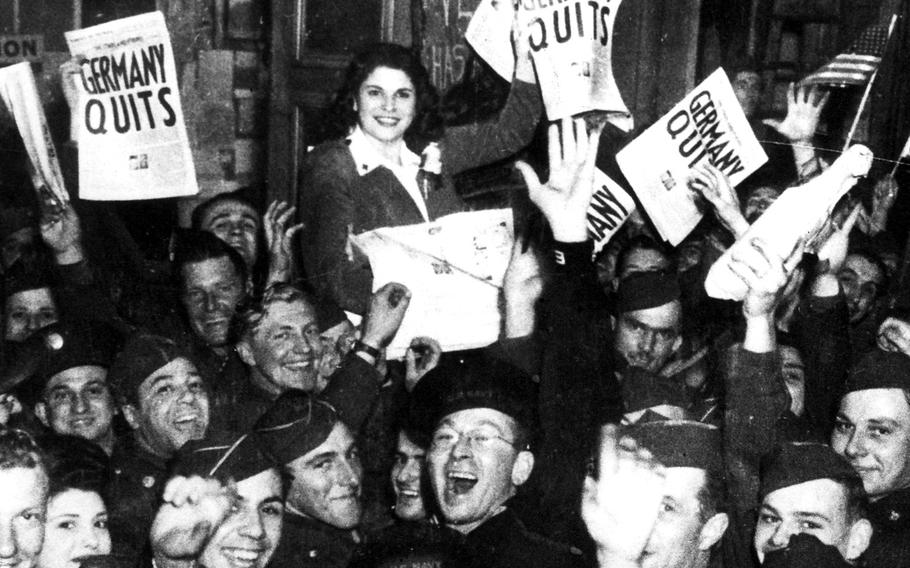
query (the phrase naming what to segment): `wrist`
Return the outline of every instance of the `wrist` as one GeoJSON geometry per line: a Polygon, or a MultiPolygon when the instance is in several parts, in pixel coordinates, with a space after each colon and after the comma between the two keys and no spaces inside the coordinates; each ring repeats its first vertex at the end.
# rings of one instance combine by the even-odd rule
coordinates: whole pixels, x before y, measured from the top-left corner
{"type": "Polygon", "coordinates": [[[552,232],[555,240],[564,243],[580,243],[588,240],[589,238],[586,219],[585,221],[575,224],[571,227],[560,227],[553,225],[551,225],[552,232]]]}
{"type": "Polygon", "coordinates": [[[61,251],[55,251],[54,255],[56,264],[59,265],[68,265],[75,264],[82,261],[84,258],[84,254],[81,246],[75,245],[67,248],[61,251]]]}
{"type": "Polygon", "coordinates": [[[362,340],[357,340],[352,347],[352,352],[363,359],[370,364],[374,364],[381,359],[381,350],[375,346],[362,340]]]}

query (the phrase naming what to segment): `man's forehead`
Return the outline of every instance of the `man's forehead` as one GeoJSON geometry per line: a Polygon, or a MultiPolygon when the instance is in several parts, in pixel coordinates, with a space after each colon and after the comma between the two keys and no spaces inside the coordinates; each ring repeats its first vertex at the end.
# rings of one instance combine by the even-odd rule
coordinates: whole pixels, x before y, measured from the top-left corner
{"type": "Polygon", "coordinates": [[[831,521],[836,521],[840,518],[845,518],[846,513],[847,489],[843,484],[831,479],[824,478],[812,480],[778,489],[766,495],[763,501],[763,505],[771,507],[780,514],[808,516],[813,515],[823,516],[831,521]]]}
{"type": "Polygon", "coordinates": [[[682,314],[681,308],[681,304],[679,300],[674,300],[665,304],[655,307],[631,311],[620,314],[621,318],[643,324],[653,328],[674,328],[679,326],[682,314]]]}
{"type": "Polygon", "coordinates": [[[229,200],[217,203],[209,208],[203,218],[202,224],[207,225],[219,217],[227,217],[236,216],[253,219],[258,223],[259,217],[258,213],[250,206],[239,201],[229,200]]]}
{"type": "Polygon", "coordinates": [[[842,398],[840,406],[840,414],[855,421],[864,420],[891,420],[910,425],[910,403],[908,403],[906,391],[898,388],[884,388],[880,389],[866,389],[849,392],[842,398]]]}
{"type": "Polygon", "coordinates": [[[219,283],[239,280],[240,276],[236,268],[227,255],[185,264],[182,268],[186,287],[199,286],[207,286],[219,283]]]}
{"type": "Polygon", "coordinates": [[[513,418],[506,414],[498,410],[491,408],[470,408],[450,413],[441,419],[438,426],[447,426],[459,428],[467,428],[483,426],[492,426],[509,431],[513,430],[515,426],[515,422],[513,418]]]}
{"type": "Polygon", "coordinates": [[[38,309],[44,307],[53,307],[54,304],[49,287],[43,287],[26,290],[23,290],[9,296],[6,303],[10,308],[15,307],[26,307],[32,309],[38,309]]]}
{"type": "Polygon", "coordinates": [[[316,311],[305,299],[297,299],[296,300],[286,301],[281,300],[273,302],[266,307],[262,318],[260,322],[260,326],[264,325],[273,327],[286,325],[291,326],[300,326],[305,327],[316,321],[316,311]]]}
{"type": "Polygon", "coordinates": [[[48,381],[46,389],[49,390],[61,387],[65,387],[76,389],[85,386],[86,384],[100,382],[106,384],[107,369],[97,365],[81,365],[79,366],[71,367],[52,376],[48,381]]]}
{"type": "Polygon", "coordinates": [[[689,498],[693,499],[697,499],[697,494],[705,485],[707,477],[706,470],[700,468],[690,467],[667,467],[665,470],[665,491],[667,495],[681,501],[689,498]]]}

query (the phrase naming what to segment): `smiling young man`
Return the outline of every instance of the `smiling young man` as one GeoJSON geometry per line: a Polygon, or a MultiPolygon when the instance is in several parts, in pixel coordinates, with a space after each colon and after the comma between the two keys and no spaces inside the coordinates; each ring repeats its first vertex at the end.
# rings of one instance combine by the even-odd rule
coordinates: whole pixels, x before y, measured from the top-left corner
{"type": "Polygon", "coordinates": [[[868,500],[861,480],[849,463],[827,446],[819,443],[786,443],[769,457],[762,474],[761,489],[761,501],[753,543],[760,563],[776,565],[781,554],[788,554],[799,558],[805,566],[831,566],[856,564],[869,545],[873,527],[866,518],[868,500]],[[798,535],[807,535],[813,539],[794,539],[798,535]]]}
{"type": "Polygon", "coordinates": [[[874,529],[873,539],[866,554],[869,567],[889,566],[910,560],[910,358],[900,353],[884,352],[876,349],[865,355],[849,372],[844,395],[840,401],[834,430],[831,435],[831,446],[838,453],[846,458],[858,473],[870,498],[869,519],[874,529]]]}
{"type": "Polygon", "coordinates": [[[203,438],[209,426],[209,396],[207,387],[187,353],[174,342],[164,337],[142,334],[131,337],[112,363],[108,377],[115,390],[121,410],[132,431],[115,445],[111,459],[112,479],[109,491],[112,535],[116,544],[123,544],[136,555],[146,546],[150,527],[167,474],[167,463],[187,441],[203,438]]]}
{"type": "Polygon", "coordinates": [[[9,568],[33,568],[37,563],[44,539],[49,483],[46,467],[42,453],[30,436],[20,430],[5,430],[0,433],[0,544],[0,565],[9,568]]]}
{"type": "Polygon", "coordinates": [[[284,508],[284,484],[280,472],[272,460],[263,453],[255,436],[234,434],[189,443],[181,449],[175,465],[175,476],[169,481],[164,493],[164,502],[158,510],[151,531],[151,541],[155,562],[159,568],[187,566],[187,561],[208,568],[264,568],[269,562],[281,538],[284,508]]]}
{"type": "Polygon", "coordinates": [[[44,348],[37,374],[40,396],[35,405],[35,414],[43,424],[58,434],[78,436],[98,445],[110,456],[116,441],[112,422],[117,411],[107,378],[116,340],[113,330],[99,324],[86,322],[55,323],[42,331],[44,348]]]}

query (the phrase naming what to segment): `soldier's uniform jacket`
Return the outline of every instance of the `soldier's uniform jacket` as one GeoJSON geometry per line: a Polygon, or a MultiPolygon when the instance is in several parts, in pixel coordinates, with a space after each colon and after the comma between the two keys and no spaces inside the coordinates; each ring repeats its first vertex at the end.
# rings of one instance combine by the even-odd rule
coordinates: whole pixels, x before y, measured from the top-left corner
{"type": "Polygon", "coordinates": [[[906,488],[894,492],[869,505],[868,517],[873,527],[873,533],[870,545],[863,557],[868,568],[895,568],[910,567],[910,488],[906,488]]]}
{"type": "Polygon", "coordinates": [[[359,536],[355,530],[337,529],[319,521],[303,517],[290,511],[285,511],[284,524],[279,544],[269,564],[269,568],[345,568],[350,561],[359,543],[359,536]]]}
{"type": "Polygon", "coordinates": [[[138,559],[148,546],[148,537],[168,473],[166,460],[148,452],[137,443],[132,434],[119,439],[113,450],[111,460],[110,484],[108,490],[108,497],[110,521],[109,525],[114,548],[138,559]]]}

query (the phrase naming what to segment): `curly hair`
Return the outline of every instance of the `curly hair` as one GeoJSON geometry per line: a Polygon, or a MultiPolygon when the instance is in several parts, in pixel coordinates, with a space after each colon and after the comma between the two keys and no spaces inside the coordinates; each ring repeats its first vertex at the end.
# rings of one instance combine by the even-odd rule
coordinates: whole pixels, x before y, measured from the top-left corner
{"type": "Polygon", "coordinates": [[[312,307],[315,305],[315,300],[310,294],[293,285],[279,282],[271,285],[266,289],[260,299],[250,299],[238,309],[237,317],[233,321],[232,337],[239,339],[247,338],[256,331],[261,321],[267,314],[272,305],[278,303],[289,303],[301,301],[312,307]]]}
{"type": "Polygon", "coordinates": [[[361,87],[372,72],[381,66],[402,71],[407,75],[414,85],[416,93],[416,108],[415,117],[405,134],[405,142],[413,149],[419,150],[430,141],[440,139],[444,127],[439,109],[439,97],[435,87],[431,84],[429,74],[418,57],[412,50],[400,45],[389,43],[378,43],[369,46],[354,56],[345,73],[343,82],[333,101],[325,130],[326,140],[346,137],[358,122],[358,115],[354,108],[355,101],[361,87]]]}

